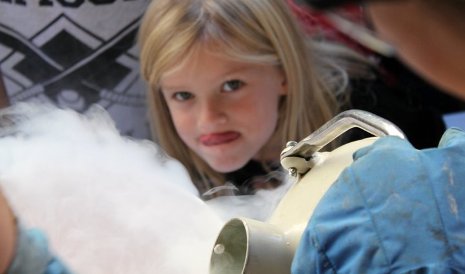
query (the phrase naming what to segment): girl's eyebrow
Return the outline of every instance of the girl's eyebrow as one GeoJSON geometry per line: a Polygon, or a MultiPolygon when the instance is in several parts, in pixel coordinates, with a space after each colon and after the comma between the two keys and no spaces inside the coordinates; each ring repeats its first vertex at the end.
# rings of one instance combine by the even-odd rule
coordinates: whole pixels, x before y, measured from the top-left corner
{"type": "Polygon", "coordinates": [[[175,86],[165,86],[161,85],[161,90],[162,92],[167,91],[165,92],[181,91],[186,91],[189,89],[185,88],[184,88],[180,86],[179,87],[175,86]]]}

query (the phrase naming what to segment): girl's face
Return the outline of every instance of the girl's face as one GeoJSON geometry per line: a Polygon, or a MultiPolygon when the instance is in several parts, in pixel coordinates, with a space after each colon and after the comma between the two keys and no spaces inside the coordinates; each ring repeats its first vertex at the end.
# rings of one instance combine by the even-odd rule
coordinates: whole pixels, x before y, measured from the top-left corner
{"type": "MultiPolygon", "coordinates": [[[[164,75],[161,80],[161,88],[177,132],[184,143],[199,156],[208,163],[211,168],[218,172],[231,172],[240,168],[257,155],[261,148],[268,143],[276,128],[278,117],[278,106],[280,97],[286,94],[286,82],[285,77],[281,70],[275,66],[254,64],[238,62],[210,53],[204,49],[199,49],[187,58],[180,67],[164,75]]],[[[276,151],[276,160],[279,156],[279,151],[276,151]]]]}

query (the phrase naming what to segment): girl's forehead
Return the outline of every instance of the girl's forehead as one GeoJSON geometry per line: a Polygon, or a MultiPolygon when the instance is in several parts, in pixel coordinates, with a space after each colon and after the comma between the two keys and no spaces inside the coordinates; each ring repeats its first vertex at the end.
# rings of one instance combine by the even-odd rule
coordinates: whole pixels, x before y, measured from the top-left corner
{"type": "Polygon", "coordinates": [[[274,52],[263,52],[259,49],[255,48],[248,48],[241,44],[233,41],[227,43],[223,41],[201,41],[194,44],[194,45],[179,55],[171,64],[164,72],[174,71],[183,65],[187,62],[199,61],[202,62],[202,58],[206,55],[229,62],[246,63],[258,65],[280,65],[281,63],[276,53],[274,52]]]}
{"type": "MultiPolygon", "coordinates": [[[[226,45],[222,44],[223,43],[208,41],[209,42],[201,41],[202,42],[197,42],[191,47],[187,50],[179,54],[177,58],[175,58],[171,64],[166,67],[162,74],[162,78],[178,71],[187,66],[194,66],[205,63],[205,59],[215,59],[218,63],[223,62],[228,65],[249,63],[246,58],[241,58],[240,54],[227,54],[231,53],[232,49],[226,45]]],[[[244,53],[241,55],[246,56],[246,54],[244,53]]]]}
{"type": "Polygon", "coordinates": [[[170,87],[173,83],[180,82],[201,81],[209,79],[213,81],[215,79],[221,79],[233,77],[244,77],[247,75],[252,75],[258,71],[262,70],[264,65],[255,63],[234,60],[223,55],[219,55],[209,54],[209,52],[204,52],[204,54],[194,55],[174,67],[163,74],[160,80],[160,84],[166,88],[167,83],[170,87]]]}
{"type": "Polygon", "coordinates": [[[205,57],[215,57],[227,60],[227,56],[220,50],[216,49],[212,51],[212,48],[201,43],[197,43],[197,44],[178,56],[178,58],[175,58],[171,64],[164,70],[162,74],[162,78],[170,75],[177,72],[177,71],[181,70],[187,66],[195,66],[205,60],[205,57]]]}
{"type": "Polygon", "coordinates": [[[161,71],[158,85],[163,86],[167,78],[173,79],[172,75],[178,75],[184,73],[186,68],[189,73],[194,73],[191,71],[202,69],[208,70],[207,64],[217,67],[222,72],[214,71],[215,74],[221,74],[225,75],[230,73],[243,71],[251,67],[257,67],[265,65],[280,65],[276,54],[264,54],[255,49],[245,48],[239,44],[232,41],[228,43],[211,39],[207,39],[200,39],[191,46],[178,54],[177,58],[174,58],[172,62],[163,69],[161,71]]]}

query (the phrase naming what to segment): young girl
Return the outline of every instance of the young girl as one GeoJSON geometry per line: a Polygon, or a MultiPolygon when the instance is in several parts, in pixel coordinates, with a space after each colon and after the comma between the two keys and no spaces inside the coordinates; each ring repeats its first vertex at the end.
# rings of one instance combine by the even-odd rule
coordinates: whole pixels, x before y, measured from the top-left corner
{"type": "Polygon", "coordinates": [[[211,189],[231,182],[246,193],[275,184],[260,178],[251,179],[257,172],[257,167],[263,167],[265,173],[277,167],[280,152],[288,140],[300,140],[316,129],[333,116],[338,109],[330,80],[332,75],[316,69],[316,58],[310,54],[309,46],[284,0],[238,0],[234,1],[224,0],[212,1],[190,0],[158,0],[152,2],[145,15],[140,29],[141,65],[142,74],[150,85],[148,100],[156,139],[169,155],[180,161],[187,169],[193,182],[202,194],[211,189]]]}
{"type": "MultiPolygon", "coordinates": [[[[244,193],[251,193],[253,189],[273,186],[279,182],[260,178],[240,187],[249,178],[257,174],[256,167],[263,168],[265,173],[279,166],[279,155],[287,140],[301,139],[330,119],[337,110],[337,106],[331,82],[332,75],[316,70],[314,56],[310,56],[308,46],[284,0],[263,1],[259,0],[179,0],[157,0],[152,2],[144,18],[140,31],[142,73],[150,84],[149,103],[153,120],[153,129],[160,143],[167,153],[181,162],[187,169],[195,185],[201,193],[232,180],[244,193]]],[[[10,239],[9,246],[16,245],[16,256],[12,258],[12,248],[0,255],[0,271],[9,265],[9,271],[16,270],[18,266],[13,261],[25,266],[38,262],[20,256],[28,251],[38,251],[43,259],[39,262],[44,273],[66,273],[61,263],[48,252],[46,242],[40,236],[16,226],[6,205],[0,204],[0,213],[4,213],[0,220],[9,230],[1,230],[0,239],[10,239]],[[18,241],[24,237],[32,241],[18,241]]]]}

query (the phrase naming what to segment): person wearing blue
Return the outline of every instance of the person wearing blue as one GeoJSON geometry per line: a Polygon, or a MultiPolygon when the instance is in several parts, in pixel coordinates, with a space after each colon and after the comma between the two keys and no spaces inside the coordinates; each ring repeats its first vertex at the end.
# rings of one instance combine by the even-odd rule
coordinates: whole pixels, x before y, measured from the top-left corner
{"type": "MultiPolygon", "coordinates": [[[[444,134],[437,148],[417,150],[407,141],[392,136],[380,138],[372,145],[359,150],[353,154],[354,162],[339,177],[320,201],[305,230],[293,261],[292,274],[334,273],[465,273],[465,132],[457,128],[450,128],[444,134]]],[[[430,0],[385,1],[362,1],[379,35],[395,47],[400,58],[429,81],[458,98],[465,99],[465,56],[463,50],[465,43],[463,32],[465,25],[465,1],[457,0],[438,1],[430,0]]],[[[305,0],[313,8],[328,9],[358,1],[305,0]]]]}
{"type": "Polygon", "coordinates": [[[9,207],[6,199],[0,190],[0,241],[1,245],[0,252],[0,273],[13,274],[71,274],[70,270],[66,266],[49,248],[48,242],[43,232],[36,229],[27,229],[18,221],[9,207]]]}

